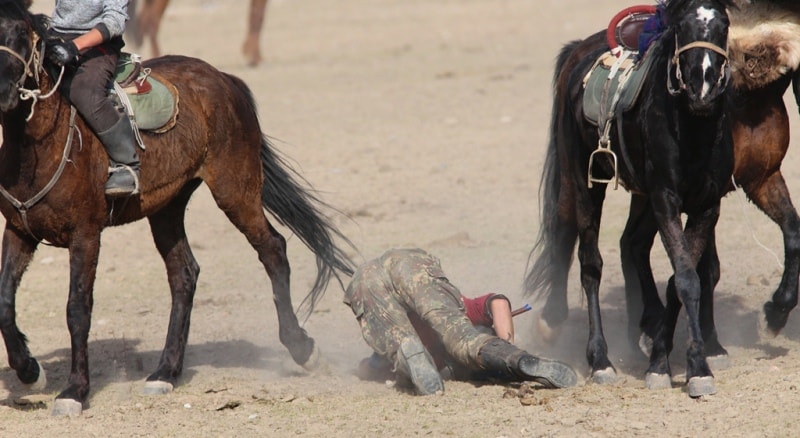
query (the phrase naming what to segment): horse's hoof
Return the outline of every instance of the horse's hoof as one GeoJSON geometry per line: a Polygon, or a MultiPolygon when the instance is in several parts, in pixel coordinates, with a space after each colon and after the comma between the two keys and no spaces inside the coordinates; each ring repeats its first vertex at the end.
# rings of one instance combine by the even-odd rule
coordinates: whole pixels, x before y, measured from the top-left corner
{"type": "Polygon", "coordinates": [[[708,395],[712,395],[716,393],[716,389],[713,376],[704,376],[702,377],[693,377],[689,379],[688,386],[689,397],[695,398],[708,395]]]}
{"type": "Polygon", "coordinates": [[[718,371],[728,369],[732,367],[732,362],[728,355],[724,354],[719,354],[721,355],[709,356],[706,359],[709,366],[713,371],[718,371]]]}
{"type": "Polygon", "coordinates": [[[762,330],[768,337],[773,338],[777,336],[785,326],[788,320],[789,312],[792,309],[785,310],[783,308],[776,305],[771,301],[765,303],[763,308],[764,312],[764,318],[759,322],[766,325],[762,330]]]}
{"type": "Polygon", "coordinates": [[[313,372],[321,372],[327,370],[327,362],[324,358],[319,348],[315,344],[313,349],[309,357],[305,363],[301,365],[306,371],[313,372]]]}
{"type": "Polygon", "coordinates": [[[146,381],[144,385],[142,393],[145,395],[162,395],[167,394],[173,392],[174,385],[168,382],[155,380],[156,381],[146,381]]]}
{"type": "Polygon", "coordinates": [[[552,327],[540,316],[536,319],[537,329],[539,334],[539,338],[546,342],[548,344],[552,345],[558,336],[559,332],[559,327],[552,327]]]}
{"type": "Polygon", "coordinates": [[[670,389],[672,386],[671,382],[671,378],[669,374],[665,374],[647,373],[645,377],[645,387],[648,389],[653,390],[670,389]]]}
{"type": "Polygon", "coordinates": [[[639,348],[644,355],[649,358],[652,352],[653,344],[653,339],[644,333],[642,333],[640,337],[638,342],[639,348]]]}
{"type": "Polygon", "coordinates": [[[47,383],[46,374],[44,369],[38,361],[35,361],[39,369],[39,375],[36,381],[32,383],[24,385],[27,390],[33,392],[40,392],[44,391],[47,383]]]}
{"type": "Polygon", "coordinates": [[[616,383],[619,379],[615,371],[612,367],[609,367],[604,369],[595,371],[592,374],[592,381],[597,384],[607,385],[616,383]]]}
{"type": "Polygon", "coordinates": [[[82,412],[82,403],[72,399],[60,399],[56,398],[53,405],[52,416],[57,417],[69,416],[72,417],[76,416],[80,416],[82,412]]]}

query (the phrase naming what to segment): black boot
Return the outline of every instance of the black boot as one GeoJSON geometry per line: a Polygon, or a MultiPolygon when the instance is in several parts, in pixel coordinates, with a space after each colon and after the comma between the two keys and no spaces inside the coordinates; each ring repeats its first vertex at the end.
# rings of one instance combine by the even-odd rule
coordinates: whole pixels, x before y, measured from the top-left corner
{"type": "Polygon", "coordinates": [[[560,388],[574,386],[577,382],[577,375],[570,366],[562,362],[536,357],[501,339],[497,338],[489,341],[479,351],[479,361],[486,370],[503,373],[511,378],[516,378],[527,381],[531,380],[550,388],[560,388]]]}
{"type": "Polygon", "coordinates": [[[395,369],[397,385],[403,387],[413,388],[418,395],[430,395],[443,393],[444,387],[442,379],[436,367],[432,358],[419,339],[414,336],[403,339],[398,350],[395,365],[395,369]]]}
{"type": "Polygon", "coordinates": [[[139,181],[140,171],[140,162],[137,152],[137,141],[129,120],[123,115],[112,127],[105,131],[97,133],[106,150],[111,161],[109,169],[109,178],[105,185],[105,195],[110,198],[116,198],[132,196],[140,193],[140,185],[139,181]]]}

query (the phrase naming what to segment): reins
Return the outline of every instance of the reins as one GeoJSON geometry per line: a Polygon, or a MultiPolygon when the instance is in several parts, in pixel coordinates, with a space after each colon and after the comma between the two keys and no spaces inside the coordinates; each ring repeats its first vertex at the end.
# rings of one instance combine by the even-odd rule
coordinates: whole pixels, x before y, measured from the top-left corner
{"type": "MultiPolygon", "coordinates": [[[[0,183],[0,193],[19,213],[25,229],[29,235],[39,242],[48,243],[37,237],[32,231],[28,222],[27,213],[32,207],[44,198],[59,180],[68,161],[76,128],[75,124],[76,112],[75,106],[70,106],[69,130],[59,166],[54,174],[45,186],[31,198],[25,201],[21,201],[14,196],[4,187],[0,183]]],[[[33,116],[36,103],[40,100],[51,97],[58,89],[64,73],[63,65],[54,87],[48,92],[43,95],[41,89],[27,89],[22,86],[27,77],[33,77],[38,87],[39,83],[39,72],[43,66],[44,52],[45,46],[41,43],[41,52],[35,51],[38,40],[34,32],[31,54],[30,58],[27,60],[9,47],[0,45],[0,50],[11,55],[23,63],[25,69],[21,78],[17,83],[21,100],[32,100],[30,113],[25,120],[29,121],[33,116]],[[32,63],[34,68],[30,69],[32,63]]]]}

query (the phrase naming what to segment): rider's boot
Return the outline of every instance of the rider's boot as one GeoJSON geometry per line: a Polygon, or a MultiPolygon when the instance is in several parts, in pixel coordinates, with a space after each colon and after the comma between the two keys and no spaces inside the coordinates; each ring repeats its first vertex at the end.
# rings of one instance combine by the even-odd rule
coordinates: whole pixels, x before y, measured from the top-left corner
{"type": "Polygon", "coordinates": [[[535,381],[549,388],[561,388],[577,385],[577,375],[569,365],[558,361],[536,357],[497,337],[487,342],[479,351],[479,362],[484,369],[502,373],[512,377],[527,381],[535,381]]]}
{"type": "Polygon", "coordinates": [[[107,130],[97,133],[106,150],[111,161],[109,169],[109,177],[105,185],[105,193],[108,198],[116,198],[132,196],[140,193],[140,160],[136,150],[138,143],[129,119],[123,114],[113,126],[107,130]]]}

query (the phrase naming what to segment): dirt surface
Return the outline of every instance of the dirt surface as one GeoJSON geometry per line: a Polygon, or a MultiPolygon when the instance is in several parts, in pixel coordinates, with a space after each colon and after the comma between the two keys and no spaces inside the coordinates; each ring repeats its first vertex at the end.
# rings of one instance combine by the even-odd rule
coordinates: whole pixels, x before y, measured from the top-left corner
{"type": "MultiPolygon", "coordinates": [[[[278,339],[276,316],[267,278],[252,249],[215,206],[206,189],[200,189],[189,206],[187,230],[201,269],[184,372],[174,393],[157,397],[141,396],[142,381],[156,366],[166,331],[169,297],[164,268],[144,222],[108,230],[103,238],[90,343],[92,392],[81,418],[50,418],[53,397],[65,386],[70,366],[65,311],[68,282],[68,252],[41,247],[17,294],[19,324],[50,378],[44,393],[28,394],[7,366],[0,373],[0,436],[18,436],[390,436],[413,435],[497,437],[538,436],[788,436],[800,429],[800,313],[795,311],[782,334],[774,339],[763,332],[761,308],[780,280],[782,247],[780,230],[736,192],[725,199],[717,234],[722,267],[716,307],[721,341],[729,349],[732,367],[715,371],[718,394],[694,401],[683,390],[685,329],[679,326],[672,358],[673,390],[649,391],[644,388],[645,357],[627,347],[618,242],[627,212],[628,194],[609,191],[600,241],[605,264],[601,293],[603,316],[612,360],[623,378],[611,387],[588,383],[584,352],[588,320],[574,268],[571,279],[571,316],[553,345],[539,343],[532,312],[516,318],[519,346],[572,363],[582,378],[578,388],[518,394],[500,386],[447,381],[444,396],[413,397],[384,384],[359,381],[354,372],[358,360],[370,353],[337,284],[332,286],[305,326],[324,351],[329,371],[311,374],[294,364],[278,339]]],[[[360,263],[392,247],[419,246],[440,257],[451,280],[467,295],[501,291],[522,305],[521,282],[538,226],[538,184],[550,116],[552,63],[562,43],[599,31],[627,0],[270,0],[262,43],[266,61],[257,68],[247,68],[239,50],[244,34],[248,0],[172,0],[159,36],[163,52],[196,56],[245,79],[257,97],[263,128],[326,200],[345,214],[330,214],[360,250],[351,255],[360,263]]],[[[305,296],[315,278],[313,256],[287,229],[278,227],[288,239],[295,304],[305,296]]],[[[793,145],[784,167],[791,191],[800,194],[800,146],[793,145]]],[[[652,259],[662,289],[670,268],[659,247],[652,259]]],[[[49,13],[54,2],[37,0],[34,8],[49,13]]],[[[792,102],[792,124],[798,119],[792,102]]]]}

